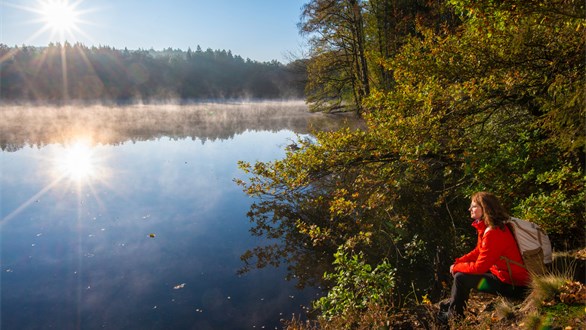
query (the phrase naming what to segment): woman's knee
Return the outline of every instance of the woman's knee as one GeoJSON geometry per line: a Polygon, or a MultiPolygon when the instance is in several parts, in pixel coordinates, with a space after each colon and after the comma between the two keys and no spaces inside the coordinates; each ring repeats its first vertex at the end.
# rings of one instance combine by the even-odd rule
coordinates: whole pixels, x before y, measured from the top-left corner
{"type": "Polygon", "coordinates": [[[459,272],[455,274],[454,275],[454,280],[453,285],[459,288],[468,288],[466,289],[474,288],[476,287],[478,283],[481,278],[480,276],[473,274],[463,273],[459,272]]]}
{"type": "Polygon", "coordinates": [[[467,275],[470,275],[465,273],[459,272],[458,272],[454,274],[454,282],[456,282],[461,283],[467,280],[469,276],[467,275]]]}

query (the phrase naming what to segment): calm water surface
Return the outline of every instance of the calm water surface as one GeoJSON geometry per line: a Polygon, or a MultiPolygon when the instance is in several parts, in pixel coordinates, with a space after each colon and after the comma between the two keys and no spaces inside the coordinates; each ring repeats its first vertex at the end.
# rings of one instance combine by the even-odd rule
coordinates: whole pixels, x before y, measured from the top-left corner
{"type": "Polygon", "coordinates": [[[0,141],[1,199],[1,329],[280,329],[280,319],[290,319],[292,313],[299,314],[319,293],[316,288],[296,289],[293,282],[286,282],[284,269],[267,268],[236,275],[243,265],[240,256],[248,249],[264,243],[249,233],[250,224],[246,215],[252,201],[232,180],[245,177],[237,167],[237,161],[267,161],[284,157],[286,146],[296,139],[296,134],[307,134],[309,126],[335,125],[330,119],[308,114],[300,107],[287,107],[285,113],[273,109],[206,108],[198,108],[85,110],[83,117],[77,109],[50,109],[40,115],[39,109],[2,109],[0,141]],[[248,125],[234,120],[235,116],[249,110],[248,125]],[[258,124],[264,120],[270,122],[267,127],[258,124]]]}

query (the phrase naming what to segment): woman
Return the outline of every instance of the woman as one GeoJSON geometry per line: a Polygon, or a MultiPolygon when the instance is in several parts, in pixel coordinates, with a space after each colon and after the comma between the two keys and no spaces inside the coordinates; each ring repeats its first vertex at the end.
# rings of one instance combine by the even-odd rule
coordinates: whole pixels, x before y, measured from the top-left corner
{"type": "Polygon", "coordinates": [[[477,231],[478,239],[476,247],[469,253],[456,259],[450,270],[454,278],[449,301],[440,305],[440,321],[446,321],[451,316],[459,317],[463,315],[467,300],[471,289],[518,299],[526,292],[530,277],[526,269],[511,262],[509,260],[524,264],[513,234],[505,224],[510,218],[495,195],[485,192],[478,192],[472,196],[469,211],[473,221],[472,225],[477,231]]]}

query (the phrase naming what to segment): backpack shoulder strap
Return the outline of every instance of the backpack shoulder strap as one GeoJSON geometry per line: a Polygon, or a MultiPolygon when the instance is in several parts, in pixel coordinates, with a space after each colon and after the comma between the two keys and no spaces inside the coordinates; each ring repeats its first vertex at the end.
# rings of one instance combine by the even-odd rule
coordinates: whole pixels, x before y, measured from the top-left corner
{"type": "Polygon", "coordinates": [[[504,256],[501,256],[500,259],[504,260],[506,263],[507,267],[511,282],[514,288],[515,284],[512,275],[512,270],[510,265],[511,263],[521,267],[525,269],[527,269],[527,267],[523,264],[519,263],[504,256]]]}

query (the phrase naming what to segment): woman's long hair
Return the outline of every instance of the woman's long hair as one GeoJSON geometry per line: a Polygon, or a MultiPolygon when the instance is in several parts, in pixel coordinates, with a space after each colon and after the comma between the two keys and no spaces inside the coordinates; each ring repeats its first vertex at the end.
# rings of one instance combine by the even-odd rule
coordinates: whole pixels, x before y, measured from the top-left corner
{"type": "Polygon", "coordinates": [[[503,229],[506,222],[509,221],[510,217],[506,211],[502,206],[498,198],[494,194],[487,192],[477,192],[472,196],[471,200],[481,206],[483,211],[483,215],[482,219],[484,220],[485,224],[491,227],[497,227],[503,229]]]}

